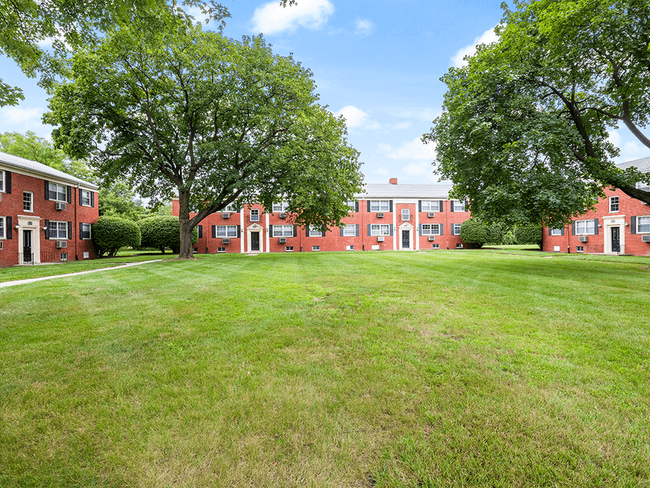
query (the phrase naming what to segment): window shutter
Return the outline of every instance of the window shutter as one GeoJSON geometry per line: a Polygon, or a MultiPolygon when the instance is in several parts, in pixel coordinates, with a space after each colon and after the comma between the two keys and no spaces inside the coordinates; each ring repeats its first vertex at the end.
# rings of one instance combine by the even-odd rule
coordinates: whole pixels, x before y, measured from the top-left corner
{"type": "Polygon", "coordinates": [[[355,212],[357,212],[358,214],[359,210],[359,202],[357,201],[355,201],[355,212]]]}
{"type": "Polygon", "coordinates": [[[572,221],[571,227],[572,229],[572,235],[575,235],[575,221],[572,221]]]}
{"type": "Polygon", "coordinates": [[[595,235],[597,235],[599,234],[599,230],[598,225],[599,227],[599,220],[597,217],[595,220],[594,218],[594,223],[595,235]]]}
{"type": "Polygon", "coordinates": [[[202,238],[203,237],[202,226],[203,225],[199,225],[197,226],[198,238],[202,238]]]}
{"type": "Polygon", "coordinates": [[[393,202],[391,199],[389,202],[389,212],[393,212],[393,202]]]}
{"type": "MultiPolygon", "coordinates": [[[[72,238],[72,222],[70,221],[68,221],[68,240],[71,240],[72,238]]],[[[69,186],[68,188],[70,188],[69,186]]]]}
{"type": "Polygon", "coordinates": [[[322,231],[322,237],[326,237],[326,231],[324,231],[326,230],[322,231]]]}
{"type": "MultiPolygon", "coordinates": [[[[455,211],[454,206],[454,201],[450,201],[450,212],[454,212],[455,211]]],[[[452,235],[454,235],[453,232],[453,224],[452,227],[452,235]]]]}
{"type": "Polygon", "coordinates": [[[91,203],[91,207],[94,208],[94,192],[91,191],[90,194],[91,203]]]}
{"type": "Polygon", "coordinates": [[[237,226],[237,238],[241,238],[241,226],[237,226]]]}
{"type": "Polygon", "coordinates": [[[390,236],[393,236],[393,224],[390,224],[390,236]]]}
{"type": "Polygon", "coordinates": [[[367,235],[370,236],[371,236],[371,224],[367,224],[367,235]]]}
{"type": "Polygon", "coordinates": [[[6,231],[6,238],[8,239],[12,239],[12,233],[13,229],[12,222],[12,217],[6,217],[5,221],[7,230],[6,231]]]}
{"type": "Polygon", "coordinates": [[[45,232],[46,239],[49,239],[50,237],[50,222],[49,220],[45,220],[44,222],[47,229],[45,232]]]}
{"type": "Polygon", "coordinates": [[[356,235],[358,238],[359,234],[359,224],[356,224],[356,235]]]}
{"type": "Polygon", "coordinates": [[[440,232],[439,236],[440,235],[443,235],[444,233],[443,228],[443,224],[439,224],[440,232]]]}
{"type": "Polygon", "coordinates": [[[83,237],[83,223],[79,223],[79,238],[82,239],[83,237]]]}
{"type": "Polygon", "coordinates": [[[563,227],[561,230],[561,235],[563,236],[565,235],[565,231],[563,227]]]}
{"type": "Polygon", "coordinates": [[[81,204],[82,200],[82,190],[83,189],[79,188],[79,204],[81,204]]]}
{"type": "Polygon", "coordinates": [[[340,227],[340,237],[343,237],[344,235],[344,228],[342,227],[340,227]]]}
{"type": "Polygon", "coordinates": [[[631,219],[631,234],[636,234],[637,227],[636,222],[636,216],[632,216],[631,219]]]}
{"type": "Polygon", "coordinates": [[[367,212],[368,212],[372,211],[370,210],[371,206],[370,207],[370,202],[368,199],[367,204],[367,212]]]}
{"type": "Polygon", "coordinates": [[[551,236],[552,236],[552,230],[549,226],[548,231],[548,235],[551,236]]]}
{"type": "Polygon", "coordinates": [[[11,177],[11,172],[6,170],[5,175],[5,191],[7,194],[11,194],[12,190],[11,177]]]}
{"type": "Polygon", "coordinates": [[[213,225],[212,228],[212,238],[216,238],[216,225],[213,225]]]}
{"type": "Polygon", "coordinates": [[[422,212],[422,201],[420,200],[418,200],[418,212],[422,212]]]}
{"type": "Polygon", "coordinates": [[[70,204],[72,203],[72,187],[68,186],[67,187],[67,203],[70,204]]]}
{"type": "Polygon", "coordinates": [[[49,182],[46,180],[44,180],[44,187],[45,191],[44,194],[45,200],[49,200],[49,182]]]}
{"type": "Polygon", "coordinates": [[[270,237],[273,237],[273,225],[269,225],[269,233],[270,237]]]}
{"type": "Polygon", "coordinates": [[[465,211],[467,211],[468,205],[468,200],[465,200],[464,207],[465,205],[465,211]]]}
{"type": "Polygon", "coordinates": [[[297,237],[297,226],[293,226],[293,237],[297,237]]]}
{"type": "Polygon", "coordinates": [[[418,229],[419,235],[422,235],[422,224],[419,224],[419,231],[418,229]]]}
{"type": "Polygon", "coordinates": [[[306,229],[306,237],[309,237],[309,226],[307,226],[306,229]]]}
{"type": "Polygon", "coordinates": [[[442,212],[444,211],[444,202],[442,199],[439,203],[439,211],[442,212]]]}

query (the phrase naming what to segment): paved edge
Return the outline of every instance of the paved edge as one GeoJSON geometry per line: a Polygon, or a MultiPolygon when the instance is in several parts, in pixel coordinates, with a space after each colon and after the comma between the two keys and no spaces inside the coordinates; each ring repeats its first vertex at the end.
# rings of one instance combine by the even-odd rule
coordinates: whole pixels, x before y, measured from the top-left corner
{"type": "Polygon", "coordinates": [[[139,262],[129,263],[117,266],[77,272],[29,279],[10,281],[0,283],[0,288],[25,284],[40,281],[81,275],[98,272],[114,270],[129,267],[137,266],[139,265],[163,261],[161,258],[156,260],[152,260],[139,262]]]}

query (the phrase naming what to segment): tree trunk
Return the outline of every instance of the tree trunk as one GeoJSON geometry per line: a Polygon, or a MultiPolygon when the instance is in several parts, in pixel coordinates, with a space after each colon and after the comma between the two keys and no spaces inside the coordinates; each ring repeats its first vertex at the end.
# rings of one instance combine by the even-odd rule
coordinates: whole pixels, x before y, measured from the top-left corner
{"type": "Polygon", "coordinates": [[[189,190],[179,190],[179,212],[180,234],[180,250],[178,259],[193,259],[192,244],[191,237],[192,227],[190,226],[189,209],[189,190]]]}

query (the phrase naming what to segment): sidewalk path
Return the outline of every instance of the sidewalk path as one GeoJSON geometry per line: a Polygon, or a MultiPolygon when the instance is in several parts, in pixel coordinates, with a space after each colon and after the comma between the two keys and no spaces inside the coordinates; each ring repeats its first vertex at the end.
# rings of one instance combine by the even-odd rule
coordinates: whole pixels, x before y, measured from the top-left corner
{"type": "Polygon", "coordinates": [[[152,260],[139,262],[129,263],[123,265],[78,272],[44,277],[20,280],[10,281],[0,283],[0,288],[30,283],[38,281],[55,279],[92,273],[113,270],[145,264],[162,261],[162,259],[158,259],[156,260],[152,260]]]}

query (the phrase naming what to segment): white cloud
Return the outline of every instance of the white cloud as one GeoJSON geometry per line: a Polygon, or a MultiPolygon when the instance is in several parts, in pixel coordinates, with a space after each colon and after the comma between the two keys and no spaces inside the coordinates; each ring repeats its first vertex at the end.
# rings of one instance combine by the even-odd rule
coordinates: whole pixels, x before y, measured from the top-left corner
{"type": "Polygon", "coordinates": [[[370,20],[362,19],[357,19],[356,24],[356,28],[355,33],[361,35],[369,35],[374,29],[374,24],[370,20]]]}
{"type": "Polygon", "coordinates": [[[467,64],[463,58],[468,55],[473,55],[476,51],[476,46],[480,44],[487,44],[498,41],[498,37],[493,28],[486,31],[480,36],[474,39],[473,43],[466,46],[457,51],[451,59],[451,65],[457,67],[463,66],[467,64]]]}
{"type": "Polygon", "coordinates": [[[282,7],[277,0],[274,0],[256,9],[252,19],[252,31],[267,34],[273,34],[285,31],[295,31],[299,26],[311,29],[317,29],[327,22],[328,18],[334,11],[334,6],[327,0],[300,0],[297,5],[282,7]]]}
{"type": "Polygon", "coordinates": [[[405,130],[410,128],[411,126],[412,128],[412,123],[410,122],[402,122],[398,123],[393,126],[395,130],[405,130]]]}
{"type": "Polygon", "coordinates": [[[375,170],[374,173],[382,175],[388,175],[389,173],[389,171],[385,168],[382,166],[375,170]]]}
{"type": "Polygon", "coordinates": [[[415,119],[427,122],[431,122],[441,114],[440,110],[428,109],[422,109],[420,110],[401,110],[392,114],[397,117],[411,119],[415,119]]]}
{"type": "Polygon", "coordinates": [[[344,107],[334,114],[338,116],[342,115],[345,119],[348,128],[363,128],[373,130],[377,129],[381,126],[379,123],[371,119],[369,115],[361,109],[354,106],[350,105],[344,107]]]}
{"type": "Polygon", "coordinates": [[[424,162],[420,162],[418,163],[414,163],[410,164],[404,168],[404,172],[410,175],[423,175],[432,173],[432,167],[430,163],[424,162]]]}
{"type": "Polygon", "coordinates": [[[436,144],[424,144],[419,137],[412,140],[402,143],[397,149],[389,145],[381,143],[378,146],[380,150],[387,153],[389,158],[401,160],[422,160],[432,162],[436,156],[436,144]]]}
{"type": "Polygon", "coordinates": [[[4,123],[8,125],[22,125],[25,127],[29,127],[35,125],[41,125],[41,118],[43,113],[43,109],[39,108],[3,107],[0,111],[0,117],[2,117],[4,123]]]}

